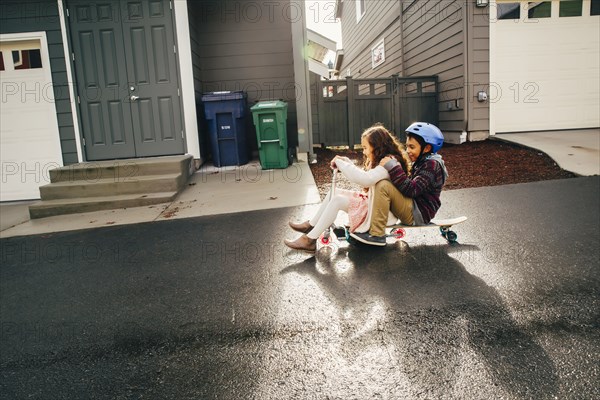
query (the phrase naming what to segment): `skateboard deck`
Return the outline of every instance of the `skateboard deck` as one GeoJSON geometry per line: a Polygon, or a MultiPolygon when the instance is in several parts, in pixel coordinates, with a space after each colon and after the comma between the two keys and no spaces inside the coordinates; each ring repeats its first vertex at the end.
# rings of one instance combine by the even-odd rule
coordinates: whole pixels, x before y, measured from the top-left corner
{"type": "MultiPolygon", "coordinates": [[[[464,216],[446,219],[432,219],[429,224],[416,226],[399,224],[386,227],[386,238],[402,239],[406,233],[406,229],[416,229],[437,228],[440,230],[440,234],[451,244],[455,243],[458,237],[456,233],[450,229],[453,226],[464,222],[468,219],[464,216]]],[[[322,234],[320,240],[322,245],[328,245],[331,241],[330,237],[332,233],[339,240],[348,240],[349,236],[349,232],[347,227],[337,226],[333,226],[322,234]]]]}
{"type": "Polygon", "coordinates": [[[457,241],[457,234],[450,229],[453,225],[459,224],[467,220],[466,215],[454,218],[446,219],[432,219],[429,224],[423,225],[405,225],[401,224],[389,226],[390,232],[386,233],[386,237],[392,237],[398,239],[402,239],[406,234],[405,229],[439,228],[441,234],[448,242],[453,243],[457,241]]]}

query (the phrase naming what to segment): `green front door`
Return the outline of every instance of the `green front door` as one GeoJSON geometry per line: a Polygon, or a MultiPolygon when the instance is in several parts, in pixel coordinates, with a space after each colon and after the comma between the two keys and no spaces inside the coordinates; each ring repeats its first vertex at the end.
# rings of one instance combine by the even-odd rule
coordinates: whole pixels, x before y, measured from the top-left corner
{"type": "Polygon", "coordinates": [[[185,150],[183,136],[181,105],[179,95],[172,11],[168,0],[149,0],[127,1],[111,0],[94,2],[79,0],[71,0],[67,3],[77,86],[77,90],[86,156],[88,160],[97,160],[177,154],[183,154],[185,150]]]}

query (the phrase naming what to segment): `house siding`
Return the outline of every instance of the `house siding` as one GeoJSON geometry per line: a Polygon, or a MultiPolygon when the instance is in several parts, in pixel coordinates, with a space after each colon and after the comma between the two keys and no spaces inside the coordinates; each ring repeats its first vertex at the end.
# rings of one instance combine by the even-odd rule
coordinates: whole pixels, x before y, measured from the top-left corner
{"type": "Polygon", "coordinates": [[[463,7],[464,3],[458,0],[454,1],[443,0],[441,1],[423,1],[405,2],[403,12],[405,76],[419,76],[438,75],[439,124],[442,131],[460,131],[464,130],[465,110],[465,102],[464,89],[465,77],[464,54],[465,48],[463,7]],[[448,109],[448,103],[455,104],[458,100],[458,108],[448,109]]]}
{"type": "Polygon", "coordinates": [[[346,77],[348,68],[352,77],[356,79],[366,79],[378,77],[388,77],[401,71],[402,65],[400,11],[400,2],[388,0],[366,1],[366,11],[361,20],[356,23],[356,1],[348,0],[343,3],[342,16],[342,36],[345,43],[352,43],[352,46],[346,45],[344,51],[344,61],[340,69],[340,77],[346,77]],[[385,45],[385,62],[375,68],[372,68],[371,57],[371,48],[378,43],[383,38],[385,45]]]}
{"type": "Polygon", "coordinates": [[[483,8],[471,7],[470,13],[473,23],[469,25],[469,47],[470,51],[469,58],[469,78],[467,87],[470,89],[469,114],[469,131],[474,132],[479,132],[479,138],[489,136],[490,114],[489,102],[477,102],[477,95],[479,91],[484,91],[489,94],[490,76],[490,70],[489,51],[490,45],[489,26],[490,20],[489,15],[490,7],[483,8]]]}
{"type": "MultiPolygon", "coordinates": [[[[282,99],[288,103],[288,144],[295,147],[298,141],[297,136],[289,133],[297,133],[296,110],[296,97],[292,42],[292,20],[298,4],[287,1],[281,2],[238,0],[225,2],[217,1],[189,1],[190,25],[193,29],[192,39],[195,85],[197,95],[209,91],[242,90],[247,93],[249,106],[258,101],[276,99],[282,99]]],[[[256,148],[256,140],[250,112],[248,107],[246,121],[249,142],[256,148]]]]}
{"type": "Polygon", "coordinates": [[[44,1],[38,0],[21,0],[4,2],[0,3],[0,33],[5,34],[44,31],[46,32],[52,77],[54,98],[61,144],[62,158],[65,165],[73,164],[78,162],[74,127],[66,66],[57,0],[44,1]]]}
{"type": "Polygon", "coordinates": [[[342,3],[341,16],[345,58],[340,70],[340,76],[345,77],[349,68],[352,78],[381,78],[396,74],[406,77],[438,75],[439,126],[445,132],[477,131],[489,134],[489,102],[479,103],[476,99],[479,90],[487,91],[489,86],[489,7],[477,8],[473,3],[459,0],[404,1],[372,0],[366,2],[366,13],[357,24],[356,17],[356,1],[347,0],[342,3]],[[371,66],[371,49],[382,37],[385,42],[385,62],[376,68],[371,66]]]}
{"type": "Polygon", "coordinates": [[[199,136],[200,155],[202,159],[206,159],[208,155],[209,143],[207,129],[204,123],[204,112],[201,101],[203,91],[202,80],[201,55],[201,39],[200,24],[196,22],[201,20],[202,16],[200,7],[194,6],[198,3],[194,1],[187,1],[188,11],[188,18],[190,34],[190,42],[192,58],[192,66],[197,120],[199,136]]]}

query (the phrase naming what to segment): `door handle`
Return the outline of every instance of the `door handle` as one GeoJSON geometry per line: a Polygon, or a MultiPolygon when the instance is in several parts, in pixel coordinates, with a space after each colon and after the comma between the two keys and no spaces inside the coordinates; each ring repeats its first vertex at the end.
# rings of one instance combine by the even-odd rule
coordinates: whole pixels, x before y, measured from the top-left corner
{"type": "Polygon", "coordinates": [[[130,98],[131,101],[135,101],[139,99],[139,96],[134,95],[133,94],[130,98]]]}

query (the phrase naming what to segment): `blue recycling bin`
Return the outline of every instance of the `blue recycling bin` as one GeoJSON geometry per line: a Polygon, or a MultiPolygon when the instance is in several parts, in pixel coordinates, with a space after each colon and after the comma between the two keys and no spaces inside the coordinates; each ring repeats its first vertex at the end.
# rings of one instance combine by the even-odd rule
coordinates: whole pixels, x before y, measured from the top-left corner
{"type": "Polygon", "coordinates": [[[249,152],[246,141],[245,123],[244,119],[246,110],[246,94],[240,91],[226,92],[211,92],[203,94],[202,99],[204,106],[205,118],[208,124],[213,162],[216,167],[239,165],[247,164],[249,160],[249,152]]]}

